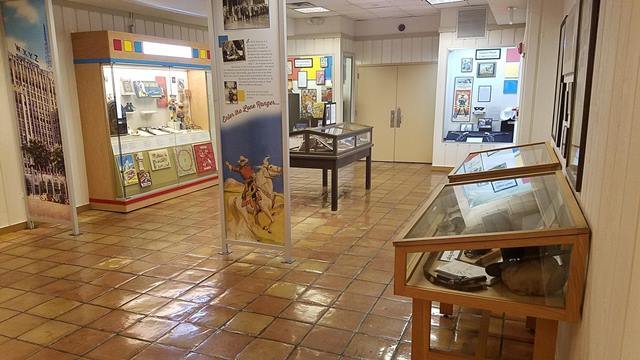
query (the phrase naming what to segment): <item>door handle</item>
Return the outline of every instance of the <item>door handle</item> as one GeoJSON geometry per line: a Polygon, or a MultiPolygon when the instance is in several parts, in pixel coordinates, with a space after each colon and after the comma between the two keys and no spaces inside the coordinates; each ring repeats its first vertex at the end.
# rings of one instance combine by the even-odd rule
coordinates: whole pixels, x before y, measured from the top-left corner
{"type": "Polygon", "coordinates": [[[398,107],[396,111],[396,127],[399,128],[401,127],[402,121],[402,111],[400,107],[398,107]]]}
{"type": "Polygon", "coordinates": [[[391,110],[390,113],[390,128],[395,128],[396,126],[395,124],[396,120],[396,112],[395,110],[391,110]]]}

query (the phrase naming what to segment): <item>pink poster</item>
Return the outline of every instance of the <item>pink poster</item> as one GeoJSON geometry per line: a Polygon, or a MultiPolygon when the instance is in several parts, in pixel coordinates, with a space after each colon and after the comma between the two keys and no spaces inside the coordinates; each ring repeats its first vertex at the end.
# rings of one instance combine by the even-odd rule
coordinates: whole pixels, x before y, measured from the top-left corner
{"type": "Polygon", "coordinates": [[[518,52],[517,48],[508,48],[507,51],[506,58],[506,62],[520,62],[520,55],[518,52]]]}

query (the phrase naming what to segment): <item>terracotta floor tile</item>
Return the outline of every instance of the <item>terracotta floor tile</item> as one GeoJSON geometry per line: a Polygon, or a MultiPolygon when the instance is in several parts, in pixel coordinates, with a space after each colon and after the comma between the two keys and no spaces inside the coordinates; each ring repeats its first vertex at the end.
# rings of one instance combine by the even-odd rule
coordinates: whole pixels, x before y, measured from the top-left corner
{"type": "Polygon", "coordinates": [[[341,354],[344,350],[351,339],[353,332],[319,326],[314,326],[312,330],[307,335],[300,345],[317,350],[324,351],[336,354],[341,354]]]}
{"type": "Polygon", "coordinates": [[[171,301],[170,299],[144,294],[131,301],[121,307],[121,309],[126,311],[144,314],[148,315],[154,312],[171,301]]]}
{"type": "Polygon", "coordinates": [[[316,287],[331,289],[341,291],[345,290],[352,280],[353,279],[345,277],[334,275],[326,274],[322,274],[316,281],[313,285],[316,287]]]}
{"type": "Polygon", "coordinates": [[[181,323],[157,341],[163,344],[186,349],[192,349],[201,343],[212,334],[213,334],[214,330],[188,323],[181,323]]]}
{"type": "Polygon", "coordinates": [[[8,288],[0,288],[0,303],[2,303],[16,297],[25,293],[25,291],[8,288]]]}
{"type": "Polygon", "coordinates": [[[137,355],[134,359],[137,360],[171,360],[182,359],[186,356],[188,351],[183,349],[178,348],[165,345],[157,344],[152,344],[137,355]]]}
{"type": "Polygon", "coordinates": [[[26,359],[37,352],[42,349],[41,347],[33,344],[28,343],[23,341],[12,339],[0,345],[0,353],[3,354],[3,360],[21,360],[26,359]]]}
{"type": "Polygon", "coordinates": [[[151,295],[168,298],[175,298],[185,293],[195,285],[191,283],[180,282],[174,281],[166,281],[166,282],[146,292],[151,295]]]}
{"type": "Polygon", "coordinates": [[[403,320],[384,317],[378,315],[370,314],[365,319],[360,328],[359,332],[369,335],[388,338],[396,340],[400,339],[407,325],[407,321],[403,320]]]}
{"type": "Polygon", "coordinates": [[[318,279],[320,275],[316,273],[312,272],[308,272],[300,270],[292,270],[282,277],[282,281],[303,285],[309,285],[313,283],[318,279]]]}
{"type": "Polygon", "coordinates": [[[173,279],[179,281],[191,283],[197,283],[201,282],[211,276],[214,272],[209,271],[194,269],[190,269],[181,273],[173,279]]]}
{"type": "Polygon", "coordinates": [[[222,331],[218,331],[205,340],[202,344],[197,347],[195,351],[206,355],[224,357],[222,358],[233,359],[254,339],[252,337],[245,335],[222,331]]]}
{"type": "Polygon", "coordinates": [[[341,357],[339,355],[328,353],[306,348],[302,347],[297,347],[291,354],[287,360],[337,360],[341,357]]]}
{"type": "Polygon", "coordinates": [[[0,323],[18,314],[19,314],[19,312],[13,310],[0,308],[0,323]]]}
{"type": "Polygon", "coordinates": [[[72,310],[61,315],[56,318],[58,320],[70,323],[81,326],[85,326],[94,321],[111,312],[111,309],[89,304],[82,304],[72,310]]]}
{"type": "Polygon", "coordinates": [[[99,360],[119,360],[130,359],[146,347],[150,343],[142,341],[121,336],[115,336],[110,339],[86,355],[89,358],[99,360]]]}
{"type": "Polygon", "coordinates": [[[125,330],[120,334],[129,337],[147,341],[155,341],[171,330],[174,327],[178,324],[177,322],[153,317],[148,317],[141,320],[125,330]]]}
{"type": "Polygon", "coordinates": [[[333,290],[317,288],[310,288],[298,298],[298,301],[327,306],[331,305],[337,298],[340,294],[340,292],[333,290]]]}
{"type": "Polygon", "coordinates": [[[358,280],[354,280],[347,288],[344,292],[351,293],[355,293],[360,295],[373,296],[377,297],[381,295],[385,288],[385,285],[366,281],[358,280]]]}
{"type": "Polygon", "coordinates": [[[235,316],[238,311],[230,308],[219,306],[206,306],[190,317],[188,321],[196,324],[210,328],[218,328],[225,324],[229,320],[235,316]]]}
{"type": "Polygon", "coordinates": [[[88,302],[94,299],[108,291],[110,289],[103,287],[101,287],[89,284],[84,284],[77,288],[72,289],[62,293],[58,296],[72,300],[83,302],[88,302]]]}
{"type": "Polygon", "coordinates": [[[344,293],[339,296],[333,306],[339,308],[357,311],[364,312],[369,312],[378,299],[375,297],[368,296],[351,293],[344,293]]]}
{"type": "Polygon", "coordinates": [[[241,309],[245,307],[255,299],[258,295],[254,293],[247,292],[238,290],[230,289],[212,301],[212,304],[230,307],[236,309],[241,309]]]}
{"type": "Polygon", "coordinates": [[[381,298],[375,305],[372,311],[373,314],[395,318],[408,320],[411,314],[412,310],[412,306],[410,302],[403,302],[389,299],[381,298]]]}
{"type": "Polygon", "coordinates": [[[47,319],[27,314],[19,314],[15,316],[4,321],[0,325],[0,335],[14,338],[19,336],[28,331],[31,330],[47,321],[47,319]]]}
{"type": "Polygon", "coordinates": [[[41,350],[31,356],[28,357],[28,360],[73,360],[78,358],[78,356],[67,353],[62,352],[48,348],[42,348],[41,350]]]}
{"type": "Polygon", "coordinates": [[[38,316],[48,318],[54,318],[59,316],[71,310],[72,309],[81,305],[81,303],[74,301],[62,298],[55,298],[48,301],[30,309],[27,313],[38,316]]]}
{"type": "Polygon", "coordinates": [[[167,318],[171,320],[180,321],[188,317],[192,314],[200,309],[202,305],[194,303],[178,300],[174,300],[155,311],[152,315],[159,317],[167,318]]]}
{"type": "Polygon", "coordinates": [[[262,293],[273,285],[274,281],[267,279],[262,279],[250,277],[247,277],[234,286],[233,289],[243,291],[259,294],[262,293]]]}
{"type": "Polygon", "coordinates": [[[71,334],[64,337],[50,346],[54,349],[78,355],[83,355],[108,340],[113,335],[110,333],[94,330],[86,328],[82,328],[71,334]]]}
{"type": "Polygon", "coordinates": [[[282,343],[263,339],[256,339],[248,345],[237,357],[238,360],[255,360],[259,359],[264,360],[285,360],[294,348],[292,345],[282,343]]]}
{"type": "Polygon", "coordinates": [[[252,276],[256,278],[267,279],[275,281],[281,279],[288,271],[287,269],[283,269],[274,267],[266,266],[262,266],[252,273],[252,276]]]}
{"type": "Polygon", "coordinates": [[[137,292],[144,293],[158,286],[166,281],[163,279],[145,276],[139,276],[132,279],[119,286],[120,289],[128,290],[137,292]]]}
{"type": "Polygon", "coordinates": [[[282,319],[275,319],[260,336],[261,337],[272,340],[296,345],[302,340],[312,327],[312,325],[300,322],[282,319]]]}
{"type": "Polygon", "coordinates": [[[197,286],[192,288],[188,291],[179,296],[178,299],[182,300],[201,304],[205,304],[211,302],[215,298],[224,292],[224,289],[215,288],[206,286],[197,286]]]}
{"type": "Polygon", "coordinates": [[[390,359],[395,351],[397,344],[395,341],[370,336],[362,334],[356,334],[345,351],[345,355],[356,358],[367,359],[390,359]]]}
{"type": "Polygon", "coordinates": [[[409,342],[401,342],[398,346],[393,358],[395,360],[411,360],[411,343],[409,342]]]}
{"type": "Polygon", "coordinates": [[[184,359],[185,360],[218,360],[222,358],[215,358],[211,356],[206,355],[197,353],[195,352],[190,352],[189,355],[188,353],[184,359]]]}
{"type": "Polygon", "coordinates": [[[54,320],[50,320],[21,335],[18,339],[41,345],[47,345],[65,336],[78,329],[78,326],[54,320]]]}
{"type": "Polygon", "coordinates": [[[114,310],[97,320],[90,324],[89,323],[89,327],[100,330],[114,332],[119,332],[130,326],[145,316],[133,313],[120,310],[114,310]]]}
{"type": "Polygon", "coordinates": [[[110,308],[117,308],[137,297],[141,294],[134,292],[125,290],[117,289],[113,289],[105,293],[90,301],[93,304],[110,308]]]}
{"type": "Polygon", "coordinates": [[[294,300],[306,290],[306,286],[285,282],[277,282],[269,288],[265,293],[267,295],[283,298],[294,300]]]}
{"type": "Polygon", "coordinates": [[[270,316],[247,312],[240,312],[233,317],[226,325],[224,329],[228,331],[243,333],[252,336],[256,336],[262,332],[273,320],[274,318],[270,316]]]}
{"type": "Polygon", "coordinates": [[[295,302],[290,305],[281,313],[280,317],[292,320],[300,321],[308,323],[314,323],[318,321],[322,316],[327,309],[326,307],[321,306],[302,303],[298,302],[295,302]]]}
{"type": "Polygon", "coordinates": [[[273,316],[278,316],[291,302],[290,300],[276,297],[268,296],[260,296],[244,309],[248,311],[261,314],[273,316]]]}
{"type": "Polygon", "coordinates": [[[331,308],[324,315],[318,322],[318,324],[323,326],[328,327],[351,331],[356,331],[364,318],[366,314],[354,311],[331,308]]]}
{"type": "Polygon", "coordinates": [[[20,311],[26,311],[32,308],[48,301],[52,299],[52,296],[48,295],[40,294],[32,292],[28,292],[21,295],[8,300],[0,305],[1,307],[13,310],[20,311]]]}

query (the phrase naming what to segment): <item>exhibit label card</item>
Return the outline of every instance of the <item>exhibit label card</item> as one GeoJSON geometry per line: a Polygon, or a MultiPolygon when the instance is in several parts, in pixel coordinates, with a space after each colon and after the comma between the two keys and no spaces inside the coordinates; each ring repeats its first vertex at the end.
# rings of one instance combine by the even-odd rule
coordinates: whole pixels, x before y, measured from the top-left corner
{"type": "Polygon", "coordinates": [[[220,138],[224,200],[223,204],[226,241],[254,242],[272,245],[287,245],[290,234],[287,207],[288,199],[285,179],[288,154],[285,142],[287,126],[283,126],[283,111],[286,107],[286,98],[282,96],[286,90],[285,44],[286,40],[281,22],[287,20],[278,18],[283,14],[284,2],[275,0],[254,0],[250,2],[231,0],[211,0],[214,37],[213,42],[219,46],[214,52],[216,75],[215,85],[218,95],[217,122],[220,138]]]}
{"type": "MultiPolygon", "coordinates": [[[[22,0],[1,2],[10,72],[26,75],[11,77],[12,87],[15,93],[20,144],[23,158],[26,202],[30,220],[48,222],[71,222],[73,209],[70,205],[68,181],[64,158],[62,134],[56,93],[58,89],[55,80],[50,35],[50,26],[47,14],[47,0],[22,0]],[[24,109],[39,109],[39,111],[24,111],[24,109]]],[[[2,134],[10,137],[14,134],[2,134]]]]}

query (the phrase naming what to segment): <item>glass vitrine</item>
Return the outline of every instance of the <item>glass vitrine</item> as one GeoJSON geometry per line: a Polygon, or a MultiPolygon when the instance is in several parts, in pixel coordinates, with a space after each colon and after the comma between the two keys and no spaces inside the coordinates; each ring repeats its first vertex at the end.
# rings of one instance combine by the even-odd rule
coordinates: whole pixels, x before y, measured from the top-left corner
{"type": "Polygon", "coordinates": [[[128,198],[146,192],[185,182],[189,182],[212,174],[215,170],[210,128],[209,100],[207,83],[210,79],[210,72],[205,70],[163,66],[144,66],[117,64],[103,64],[102,68],[110,143],[116,165],[116,193],[118,198],[128,198]]]}
{"type": "Polygon", "coordinates": [[[561,169],[561,165],[553,149],[549,143],[540,142],[503,148],[470,153],[460,166],[459,166],[448,175],[450,182],[455,182],[493,178],[497,177],[515,175],[522,175],[553,171],[561,169]]]}
{"type": "Polygon", "coordinates": [[[507,177],[485,181],[473,181],[443,185],[432,197],[394,243],[396,255],[395,289],[397,294],[482,309],[555,320],[575,321],[579,319],[589,235],[588,226],[561,172],[515,177],[507,177]]]}
{"type": "Polygon", "coordinates": [[[351,123],[342,123],[323,127],[309,128],[292,132],[291,131],[289,145],[291,154],[301,154],[325,156],[336,156],[353,151],[362,147],[371,146],[373,127],[351,123]]]}

